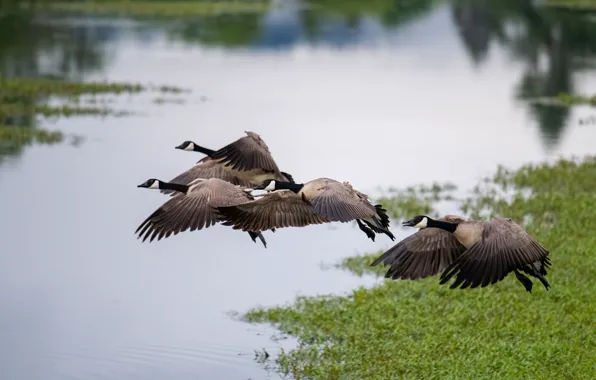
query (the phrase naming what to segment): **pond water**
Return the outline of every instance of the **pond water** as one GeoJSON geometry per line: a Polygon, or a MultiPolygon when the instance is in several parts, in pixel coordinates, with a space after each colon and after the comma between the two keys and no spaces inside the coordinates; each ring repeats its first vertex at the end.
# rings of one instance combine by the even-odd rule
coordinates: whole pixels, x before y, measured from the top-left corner
{"type": "MultiPolygon", "coordinates": [[[[440,4],[406,14],[334,14],[294,7],[258,15],[158,24],[95,17],[43,19],[9,42],[3,40],[2,69],[4,75],[37,75],[47,73],[87,81],[102,80],[179,85],[194,90],[185,104],[153,105],[154,95],[122,96],[116,104],[144,114],[125,118],[76,117],[42,125],[85,136],[82,145],[28,146],[4,156],[0,162],[0,261],[0,379],[276,379],[254,360],[254,350],[292,348],[294,340],[271,341],[275,329],[238,322],[232,314],[260,306],[290,303],[296,296],[343,292],[378,281],[337,270],[321,270],[321,263],[331,264],[346,256],[388,248],[392,243],[382,235],[373,243],[352,225],[317,226],[266,233],[268,248],[252,243],[245,234],[220,226],[148,244],[139,242],[133,232],[141,221],[166,200],[161,194],[135,187],[151,177],[169,180],[203,156],[173,149],[187,139],[216,149],[252,130],[263,136],[282,170],[291,173],[298,182],[322,176],[346,180],[372,196],[385,187],[449,181],[468,189],[499,164],[514,166],[564,155],[594,153],[596,128],[578,124],[580,118],[595,114],[588,108],[557,108],[529,105],[524,97],[555,95],[559,92],[594,93],[596,78],[594,71],[595,24],[564,14],[536,20],[537,9],[522,1],[495,9],[481,2],[464,5],[440,4]]],[[[393,226],[398,239],[411,232],[393,226]]]]}

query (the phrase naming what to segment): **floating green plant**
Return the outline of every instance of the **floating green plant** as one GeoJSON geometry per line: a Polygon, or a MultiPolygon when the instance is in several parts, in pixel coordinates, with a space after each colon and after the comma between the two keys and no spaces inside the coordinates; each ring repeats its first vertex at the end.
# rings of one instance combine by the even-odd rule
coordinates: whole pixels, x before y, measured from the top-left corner
{"type": "Polygon", "coordinates": [[[109,13],[116,13],[140,16],[179,17],[204,16],[231,13],[258,12],[263,12],[270,8],[271,4],[269,1],[260,0],[244,1],[235,0],[231,1],[161,1],[139,0],[120,1],[110,0],[90,0],[88,1],[66,1],[50,2],[46,5],[49,9],[66,12],[109,13]]]}
{"type": "Polygon", "coordinates": [[[43,129],[15,126],[8,126],[0,125],[0,142],[15,145],[25,145],[34,142],[41,144],[53,144],[62,142],[65,136],[61,131],[51,131],[43,129]]]}
{"type": "Polygon", "coordinates": [[[565,93],[561,93],[554,97],[548,97],[536,98],[528,99],[529,102],[539,104],[552,106],[567,107],[575,105],[587,105],[596,106],[596,95],[592,96],[574,95],[565,93]]]}
{"type": "MultiPolygon", "coordinates": [[[[437,276],[417,281],[400,281],[384,280],[372,288],[361,287],[344,295],[325,295],[297,298],[292,306],[252,309],[244,317],[247,322],[272,323],[283,332],[298,337],[299,343],[295,350],[282,350],[273,362],[280,373],[296,379],[484,379],[590,379],[596,376],[593,354],[596,350],[593,325],[596,318],[594,290],[596,286],[596,219],[593,214],[596,209],[596,156],[580,159],[561,160],[555,163],[526,165],[517,170],[499,169],[495,175],[485,181],[465,202],[469,215],[488,207],[490,215],[504,215],[524,224],[528,231],[551,251],[552,269],[549,273],[550,292],[536,286],[530,295],[512,277],[485,288],[452,290],[439,283],[437,276]]],[[[369,264],[378,253],[343,260],[338,266],[360,274],[367,273],[382,275],[384,271],[370,270],[369,264]]]]}
{"type": "Polygon", "coordinates": [[[574,10],[587,11],[596,11],[596,0],[548,0],[543,4],[546,6],[560,8],[565,8],[574,10]]]}
{"type": "Polygon", "coordinates": [[[187,101],[184,99],[168,98],[158,97],[153,100],[154,103],[159,104],[183,104],[187,101]]]}
{"type": "Polygon", "coordinates": [[[449,193],[456,190],[456,186],[450,183],[442,184],[435,183],[430,186],[420,185],[403,189],[389,189],[388,194],[378,199],[378,202],[382,204],[388,211],[391,218],[400,218],[409,215],[414,215],[428,213],[432,213],[432,205],[437,202],[443,200],[452,200],[453,196],[449,193]]]}
{"type": "Polygon", "coordinates": [[[148,85],[114,82],[79,82],[67,81],[56,79],[34,78],[21,77],[13,78],[5,78],[0,75],[0,100],[7,97],[13,97],[20,96],[32,98],[42,96],[54,96],[71,98],[86,95],[137,93],[145,91],[155,91],[165,93],[178,93],[190,92],[190,90],[174,86],[162,85],[148,85]]]}
{"type": "Polygon", "coordinates": [[[0,121],[5,120],[10,117],[33,115],[40,115],[46,117],[67,117],[85,115],[110,116],[122,116],[129,115],[130,112],[121,110],[117,111],[109,108],[95,107],[83,107],[64,105],[59,106],[23,104],[13,103],[15,104],[6,103],[0,105],[0,121]]]}

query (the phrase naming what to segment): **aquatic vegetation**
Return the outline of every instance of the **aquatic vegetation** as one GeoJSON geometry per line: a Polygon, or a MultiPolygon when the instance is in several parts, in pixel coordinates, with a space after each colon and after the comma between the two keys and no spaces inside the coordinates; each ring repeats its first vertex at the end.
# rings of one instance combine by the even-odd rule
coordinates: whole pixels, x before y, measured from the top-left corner
{"type": "Polygon", "coordinates": [[[158,97],[154,99],[153,102],[157,104],[183,104],[187,101],[185,99],[173,98],[168,98],[158,97]]]}
{"type": "Polygon", "coordinates": [[[74,107],[66,105],[58,106],[22,104],[17,103],[13,104],[7,103],[9,104],[0,104],[0,121],[5,120],[10,117],[23,116],[34,114],[40,115],[46,117],[55,117],[60,116],[69,117],[79,115],[91,115],[106,116],[110,115],[119,116],[123,116],[131,114],[130,112],[113,110],[109,108],[93,107],[74,107]]]}
{"type": "Polygon", "coordinates": [[[574,10],[587,11],[596,11],[596,0],[547,0],[544,5],[550,7],[565,8],[574,10]]]}
{"type": "Polygon", "coordinates": [[[592,96],[574,95],[565,93],[561,93],[554,97],[543,97],[528,99],[528,102],[543,105],[552,106],[567,107],[577,105],[585,105],[596,106],[596,95],[592,96]]]}
{"type": "Polygon", "coordinates": [[[84,95],[117,94],[116,95],[127,93],[132,94],[148,91],[179,94],[180,93],[190,92],[190,90],[174,86],[162,85],[144,85],[136,83],[104,82],[76,82],[57,79],[45,78],[36,78],[20,77],[8,78],[0,76],[0,99],[18,96],[28,97],[49,96],[53,96],[69,98],[75,98],[84,95]]]}
{"type": "Polygon", "coordinates": [[[596,95],[592,96],[573,95],[564,93],[560,93],[556,98],[560,103],[565,105],[586,104],[596,106],[596,95]]]}
{"type": "MultiPolygon", "coordinates": [[[[82,116],[109,116],[116,117],[133,115],[131,111],[114,109],[111,104],[116,103],[114,99],[106,98],[107,95],[119,96],[125,94],[130,95],[148,91],[157,92],[161,94],[173,94],[180,95],[191,90],[169,85],[146,85],[131,83],[107,82],[78,82],[49,78],[36,78],[20,77],[8,78],[0,76],[0,124],[18,124],[18,126],[2,127],[0,139],[5,145],[9,143],[14,149],[32,142],[45,143],[56,143],[64,140],[60,131],[50,132],[40,128],[33,128],[37,115],[48,118],[82,116]],[[58,99],[62,104],[50,105],[48,101],[58,99]]],[[[184,99],[163,99],[153,103],[160,104],[168,102],[184,103],[184,99]]]]}
{"type": "Polygon", "coordinates": [[[405,188],[407,189],[394,189],[392,188],[387,191],[387,195],[380,197],[377,201],[387,209],[390,217],[395,219],[405,217],[408,215],[414,215],[427,213],[432,214],[432,205],[439,201],[447,201],[455,199],[451,193],[458,188],[455,185],[450,183],[442,184],[435,183],[430,186],[421,185],[405,188]]]}
{"type": "Polygon", "coordinates": [[[34,142],[41,144],[53,144],[62,142],[65,136],[61,131],[51,131],[43,129],[0,125],[0,144],[24,145],[34,142]]]}
{"type": "MultiPolygon", "coordinates": [[[[506,215],[523,224],[526,229],[551,251],[553,267],[548,276],[552,287],[549,291],[536,287],[530,295],[512,277],[490,287],[478,289],[452,290],[439,283],[437,276],[418,281],[383,281],[371,288],[360,287],[345,295],[325,295],[297,298],[291,306],[252,309],[243,317],[247,322],[271,323],[283,332],[300,338],[298,348],[281,352],[272,362],[280,373],[296,378],[350,379],[423,378],[491,379],[508,378],[590,379],[596,374],[593,356],[596,346],[592,325],[596,315],[593,290],[596,286],[596,219],[593,214],[596,207],[596,156],[523,166],[515,171],[501,167],[468,196],[460,200],[469,215],[477,214],[481,208],[490,210],[483,216],[506,215]]],[[[357,273],[384,274],[368,267],[376,253],[343,260],[338,266],[357,273]]],[[[404,214],[402,209],[393,214],[404,214]]]]}
{"type": "Polygon", "coordinates": [[[90,1],[60,1],[50,2],[45,6],[52,10],[67,12],[110,13],[116,13],[139,16],[178,17],[185,17],[214,15],[230,13],[262,12],[270,8],[271,2],[263,0],[249,1],[232,0],[220,1],[162,1],[140,0],[123,1],[109,0],[92,0],[90,1]]]}

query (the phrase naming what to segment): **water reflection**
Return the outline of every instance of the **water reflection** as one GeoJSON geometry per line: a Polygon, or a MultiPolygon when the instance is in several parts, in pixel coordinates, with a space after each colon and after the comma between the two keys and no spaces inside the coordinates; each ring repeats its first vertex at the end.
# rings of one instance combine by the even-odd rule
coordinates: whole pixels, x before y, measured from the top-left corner
{"type": "MultiPolygon", "coordinates": [[[[477,1],[455,0],[450,3],[452,22],[472,62],[480,68],[487,64],[491,48],[506,49],[513,60],[523,65],[523,74],[514,88],[515,98],[528,112],[540,127],[543,144],[547,151],[555,149],[569,120],[569,109],[525,102],[529,98],[555,96],[559,93],[578,91],[573,74],[595,68],[588,58],[595,56],[596,36],[596,23],[580,14],[542,8],[528,0],[495,2],[486,0],[477,1]]],[[[143,21],[133,30],[139,41],[151,45],[159,36],[159,30],[165,31],[170,39],[190,44],[238,49],[261,50],[265,49],[288,50],[299,44],[325,45],[347,48],[351,46],[374,46],[380,43],[399,45],[394,37],[400,28],[424,16],[436,8],[438,2],[430,0],[411,2],[388,0],[365,2],[354,0],[310,1],[311,7],[297,2],[292,6],[263,13],[232,14],[215,17],[198,17],[180,22],[154,21],[143,21]]],[[[127,29],[102,17],[87,18],[80,22],[57,22],[54,15],[48,23],[48,17],[20,12],[0,16],[0,74],[6,77],[51,75],[61,78],[82,79],[94,72],[101,71],[109,62],[108,44],[125,37],[127,29]]],[[[4,124],[13,125],[36,126],[34,115],[28,114],[18,120],[5,120],[4,124]]],[[[2,154],[18,155],[22,148],[18,145],[2,148],[2,154]]],[[[433,30],[418,32],[432,34],[433,30]]]]}
{"type": "MultiPolygon", "coordinates": [[[[34,13],[18,11],[19,12],[3,12],[0,16],[0,78],[27,77],[48,77],[75,80],[79,80],[103,67],[108,56],[104,49],[105,37],[100,30],[83,26],[39,22],[38,16],[34,13]]],[[[0,85],[0,99],[2,106],[0,113],[0,128],[4,128],[4,138],[0,139],[0,161],[7,156],[18,157],[22,152],[24,147],[31,144],[34,133],[30,131],[24,131],[15,138],[6,138],[7,134],[14,133],[5,127],[37,128],[38,122],[33,106],[44,99],[20,94],[16,96],[3,92],[0,85]],[[19,108],[18,114],[11,114],[15,111],[6,111],[10,106],[19,108]]],[[[62,139],[47,139],[40,136],[44,143],[56,143],[62,139]]],[[[107,32],[116,33],[114,29],[107,29],[107,32]]]]}

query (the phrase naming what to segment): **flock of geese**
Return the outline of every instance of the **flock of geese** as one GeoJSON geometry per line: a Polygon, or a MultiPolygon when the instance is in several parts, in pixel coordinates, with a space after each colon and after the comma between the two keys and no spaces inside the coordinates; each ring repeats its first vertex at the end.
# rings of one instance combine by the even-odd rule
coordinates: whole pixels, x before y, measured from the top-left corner
{"type": "MultiPolygon", "coordinates": [[[[341,182],[328,178],[319,178],[303,183],[296,183],[291,175],[279,169],[267,145],[257,133],[245,131],[246,135],[218,150],[210,150],[187,140],[175,149],[197,152],[207,155],[188,170],[168,182],[152,178],[137,187],[159,190],[171,197],[141,223],[135,232],[142,241],[160,240],[187,230],[200,230],[219,223],[248,233],[254,242],[258,239],[267,247],[263,231],[336,222],[346,223],[355,220],[360,230],[373,241],[378,233],[396,239],[389,230],[390,220],[383,206],[371,202],[367,195],[353,188],[349,182],[341,182]],[[252,190],[264,190],[264,194],[254,195],[252,190]]],[[[549,252],[520,226],[508,218],[494,218],[489,221],[477,221],[455,215],[448,215],[436,220],[423,214],[401,223],[419,230],[393,246],[374,261],[371,266],[382,264],[389,267],[386,278],[408,280],[416,280],[440,274],[440,285],[456,277],[450,288],[484,287],[501,281],[512,271],[528,292],[532,290],[533,283],[528,276],[537,278],[547,290],[550,286],[545,276],[550,265],[549,252]]]]}

